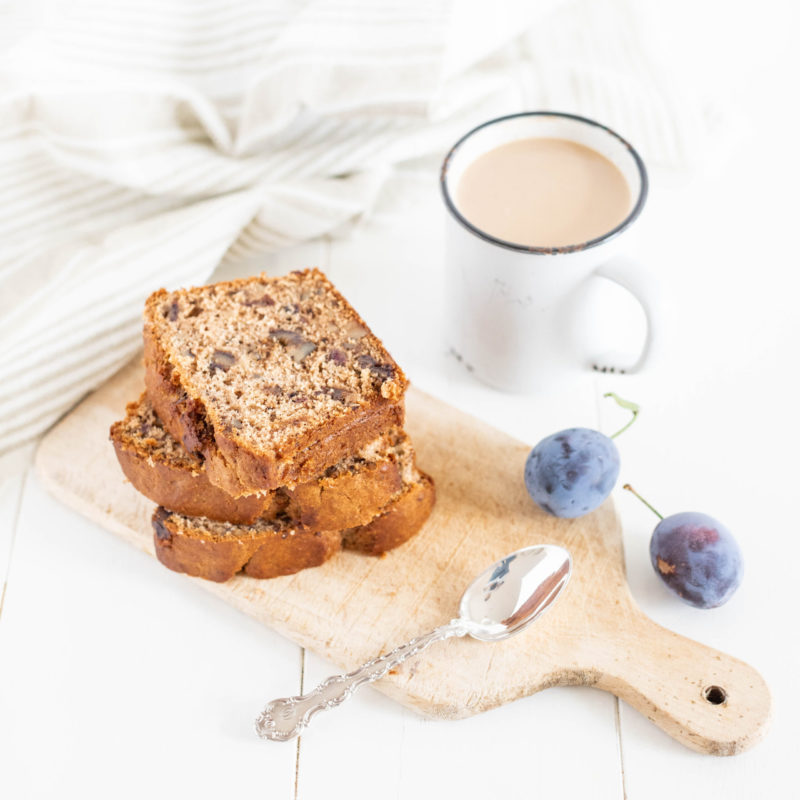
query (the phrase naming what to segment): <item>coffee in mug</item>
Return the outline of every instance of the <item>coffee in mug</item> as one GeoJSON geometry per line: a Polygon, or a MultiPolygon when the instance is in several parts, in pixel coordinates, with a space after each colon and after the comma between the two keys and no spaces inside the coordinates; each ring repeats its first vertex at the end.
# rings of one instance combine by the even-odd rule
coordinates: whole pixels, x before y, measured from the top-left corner
{"type": "Polygon", "coordinates": [[[566,374],[593,366],[604,371],[635,372],[648,361],[657,326],[658,296],[650,271],[624,254],[630,232],[645,204],[648,188],[647,172],[640,156],[628,142],[604,125],[576,115],[553,112],[526,112],[485,122],[461,138],[447,154],[441,169],[441,189],[447,210],[446,251],[446,327],[449,346],[480,380],[506,391],[529,392],[544,387],[552,388],[566,374]],[[633,364],[617,363],[612,355],[592,363],[583,349],[591,338],[591,323],[581,302],[582,288],[599,277],[613,281],[634,295],[647,317],[647,334],[640,354],[633,364]]]}
{"type": "Polygon", "coordinates": [[[498,239],[524,246],[561,247],[591,240],[604,234],[623,222],[631,210],[632,201],[630,188],[621,171],[605,156],[585,145],[569,140],[543,137],[522,139],[504,144],[481,155],[465,169],[457,187],[455,203],[460,212],[477,227],[498,239]]]}

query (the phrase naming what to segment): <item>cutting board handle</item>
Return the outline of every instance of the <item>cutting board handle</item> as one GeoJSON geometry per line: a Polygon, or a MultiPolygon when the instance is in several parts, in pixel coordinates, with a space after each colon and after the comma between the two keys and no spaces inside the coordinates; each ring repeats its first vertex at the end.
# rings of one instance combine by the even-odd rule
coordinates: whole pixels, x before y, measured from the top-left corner
{"type": "Polygon", "coordinates": [[[716,755],[734,755],[755,744],[764,734],[771,715],[771,696],[765,681],[756,670],[744,662],[663,628],[637,610],[636,621],[630,628],[609,639],[613,644],[601,680],[602,686],[639,711],[677,740],[699,752],[716,755]]]}

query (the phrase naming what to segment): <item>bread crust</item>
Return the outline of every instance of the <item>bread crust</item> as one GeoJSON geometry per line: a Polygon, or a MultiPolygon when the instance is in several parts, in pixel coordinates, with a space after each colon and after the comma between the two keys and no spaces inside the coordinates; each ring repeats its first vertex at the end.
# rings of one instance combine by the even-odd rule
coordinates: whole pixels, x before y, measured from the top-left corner
{"type": "Polygon", "coordinates": [[[296,526],[291,532],[255,532],[251,526],[241,526],[239,530],[220,538],[204,528],[202,519],[195,520],[191,531],[181,530],[173,513],[159,506],[153,516],[155,552],[162,564],[175,571],[219,582],[226,581],[239,572],[257,578],[270,578],[290,574],[324,563],[342,547],[371,555],[380,555],[403,544],[419,532],[430,514],[435,498],[433,480],[423,472],[419,481],[411,485],[394,500],[370,523],[343,531],[310,531],[296,526]]]}
{"type": "Polygon", "coordinates": [[[412,485],[380,515],[367,524],[342,531],[342,546],[346,549],[354,550],[371,555],[380,555],[403,544],[416,534],[430,515],[435,502],[435,489],[433,479],[425,473],[420,473],[420,480],[412,485]]]}
{"type": "MultiPolygon", "coordinates": [[[[234,498],[208,480],[204,464],[199,457],[170,458],[170,453],[155,454],[126,432],[126,423],[136,418],[146,400],[143,396],[138,402],[127,404],[127,418],[111,426],[110,436],[123,472],[137,490],[159,505],[186,516],[206,517],[212,520],[248,525],[259,519],[270,519],[282,513],[309,530],[338,530],[370,521],[403,486],[402,467],[396,458],[388,458],[356,465],[353,469],[337,469],[291,489],[284,488],[270,492],[234,498]]],[[[398,433],[399,441],[409,448],[405,435],[398,433]]],[[[161,431],[162,438],[170,436],[169,432],[161,431]]]]}
{"type": "Polygon", "coordinates": [[[202,518],[196,519],[197,533],[193,535],[179,529],[174,514],[159,506],[153,516],[155,553],[159,561],[171,570],[217,582],[227,581],[237,573],[242,571],[254,578],[272,578],[290,574],[322,564],[339,551],[341,544],[340,534],[336,532],[308,531],[296,528],[282,531],[266,531],[254,533],[250,530],[241,536],[216,537],[202,528],[202,518]]]}
{"type": "MultiPolygon", "coordinates": [[[[203,454],[209,481],[235,497],[283,486],[291,487],[308,481],[393,426],[402,427],[404,419],[403,393],[407,385],[407,379],[395,362],[386,354],[394,376],[387,384],[386,394],[377,393],[370,403],[350,408],[321,426],[298,432],[282,450],[257,450],[221,419],[214,408],[206,408],[200,397],[188,389],[192,380],[172,361],[166,348],[159,340],[159,328],[164,324],[158,313],[170,294],[162,289],[150,296],[146,303],[144,333],[146,380],[148,395],[157,413],[171,434],[191,452],[203,454]]],[[[344,317],[370,331],[361,318],[317,270],[309,272],[323,281],[342,304],[344,317]]],[[[233,291],[245,285],[249,279],[216,284],[217,292],[233,291]]],[[[371,342],[382,348],[382,344],[372,333],[368,333],[371,342]]]]}
{"type": "Polygon", "coordinates": [[[341,530],[358,519],[362,525],[374,518],[393,496],[402,489],[403,483],[400,467],[395,460],[385,460],[357,472],[320,478],[284,491],[288,499],[285,512],[291,519],[312,530],[341,530]]]}
{"type": "Polygon", "coordinates": [[[321,565],[337,553],[341,548],[341,538],[336,531],[306,531],[295,535],[291,548],[285,547],[283,540],[273,538],[262,543],[244,566],[243,572],[250,577],[261,579],[267,579],[295,573],[301,570],[321,565]]]}

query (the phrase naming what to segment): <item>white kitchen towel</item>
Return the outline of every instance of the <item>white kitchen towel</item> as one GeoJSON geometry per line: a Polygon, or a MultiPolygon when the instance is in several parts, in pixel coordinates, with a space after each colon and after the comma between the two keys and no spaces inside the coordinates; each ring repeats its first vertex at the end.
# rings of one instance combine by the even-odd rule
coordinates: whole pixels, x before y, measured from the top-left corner
{"type": "Polygon", "coordinates": [[[534,105],[589,112],[634,139],[651,160],[689,164],[716,134],[704,106],[675,90],[643,44],[635,12],[622,0],[496,0],[492,4],[438,0],[273,0],[79,0],[39,3],[24,0],[0,5],[0,347],[8,369],[0,388],[0,453],[38,434],[133,355],[140,345],[140,314],[144,299],[154,288],[203,283],[222,260],[251,267],[263,253],[336,230],[369,208],[394,164],[441,152],[472,125],[491,116],[534,105]]]}

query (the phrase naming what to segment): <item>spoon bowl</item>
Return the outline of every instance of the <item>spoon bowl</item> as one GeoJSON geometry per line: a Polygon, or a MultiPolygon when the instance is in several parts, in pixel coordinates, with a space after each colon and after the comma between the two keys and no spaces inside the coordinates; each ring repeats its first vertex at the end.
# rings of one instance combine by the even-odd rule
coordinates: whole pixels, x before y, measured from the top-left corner
{"type": "Polygon", "coordinates": [[[329,677],[315,689],[305,695],[278,699],[268,704],[255,723],[256,732],[262,738],[283,742],[296,737],[316,713],[339,705],[361,685],[377,680],[410,657],[416,655],[434,642],[448,638],[469,635],[478,640],[488,642],[505,639],[525,629],[552,605],[568,583],[572,566],[570,554],[563,548],[553,545],[535,545],[511,553],[484,570],[470,585],[462,596],[459,608],[459,617],[440,627],[368,662],[351,673],[329,677]]]}
{"type": "Polygon", "coordinates": [[[495,641],[507,638],[523,630],[548,609],[565,587],[571,574],[572,562],[568,551],[556,545],[536,545],[519,550],[505,557],[488,568],[476,578],[463,594],[459,608],[459,618],[467,627],[469,635],[482,641],[495,641]]]}

